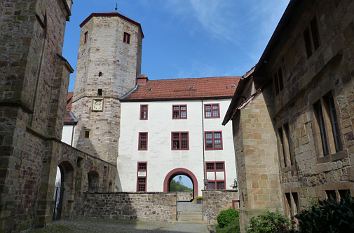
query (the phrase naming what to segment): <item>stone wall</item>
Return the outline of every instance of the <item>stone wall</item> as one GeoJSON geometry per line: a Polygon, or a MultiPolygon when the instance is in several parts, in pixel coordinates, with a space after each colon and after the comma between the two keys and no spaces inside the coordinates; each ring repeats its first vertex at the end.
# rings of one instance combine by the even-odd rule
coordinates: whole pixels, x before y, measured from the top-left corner
{"type": "Polygon", "coordinates": [[[61,174],[64,178],[62,182],[62,187],[64,187],[62,210],[60,218],[67,219],[72,218],[75,211],[82,205],[84,192],[113,192],[115,189],[115,181],[117,173],[117,170],[114,164],[111,164],[74,148],[62,142],[56,144],[58,158],[57,165],[61,169],[61,174]],[[98,178],[97,182],[89,187],[89,173],[97,174],[98,178]]]}
{"type": "Polygon", "coordinates": [[[35,226],[41,226],[51,220],[51,204],[53,196],[47,191],[53,189],[55,176],[51,169],[56,167],[55,141],[60,141],[64,113],[66,92],[69,80],[69,75],[72,69],[65,59],[61,56],[66,22],[69,18],[70,14],[71,1],[59,0],[0,1],[0,27],[2,31],[0,35],[0,71],[1,75],[0,88],[0,197],[0,232],[17,232],[35,226]]]}
{"type": "Polygon", "coordinates": [[[76,216],[81,217],[105,218],[109,219],[128,220],[157,221],[176,221],[177,208],[176,205],[176,193],[94,193],[85,193],[83,200],[77,212],[76,216]]]}
{"type": "Polygon", "coordinates": [[[330,195],[335,195],[338,200],[348,193],[354,196],[354,158],[354,72],[353,67],[354,55],[354,2],[349,0],[335,1],[326,0],[302,1],[292,0],[273,37],[254,72],[242,81],[245,88],[236,92],[233,121],[237,167],[241,204],[240,210],[241,232],[245,232],[245,228],[250,217],[266,210],[284,207],[284,213],[291,218],[298,212],[319,199],[326,198],[330,195]],[[307,47],[303,33],[310,29],[312,34],[307,47]],[[322,115],[324,124],[321,136],[318,115],[322,115]],[[330,153],[322,154],[325,140],[328,144],[330,153]],[[315,49],[313,37],[317,35],[319,44],[315,49]],[[317,110],[319,102],[321,107],[321,113],[317,110]],[[311,54],[307,54],[310,46],[311,54]],[[336,138],[338,143],[334,146],[336,138]],[[338,128],[334,134],[334,128],[338,128]]]}
{"type": "Polygon", "coordinates": [[[220,212],[221,211],[230,208],[238,208],[239,199],[239,195],[237,191],[233,190],[216,190],[208,191],[204,190],[203,193],[202,209],[203,215],[203,219],[209,223],[210,224],[214,224],[218,221],[216,221],[217,216],[220,212]]]}
{"type": "MultiPolygon", "coordinates": [[[[240,220],[241,226],[247,226],[250,218],[261,213],[266,209],[275,211],[283,209],[282,198],[279,175],[279,165],[277,143],[273,126],[272,121],[269,115],[268,107],[265,101],[264,95],[268,96],[270,92],[266,92],[255,97],[252,102],[240,110],[233,122],[237,171],[238,182],[240,193],[240,199],[241,203],[240,210],[240,220]]],[[[252,85],[244,90],[246,92],[252,90],[252,85]]]]}
{"type": "Polygon", "coordinates": [[[187,201],[185,202],[193,200],[193,192],[179,192],[175,193],[177,194],[177,201],[187,201]]]}
{"type": "MultiPolygon", "coordinates": [[[[277,134],[278,139],[281,181],[284,200],[287,206],[285,194],[293,193],[295,198],[291,197],[293,204],[287,207],[293,211],[298,211],[306,207],[318,198],[327,198],[326,191],[335,191],[339,199],[338,190],[348,190],[354,197],[354,162],[354,71],[353,67],[354,57],[354,14],[354,1],[346,0],[338,2],[328,0],[324,1],[308,1],[296,10],[301,13],[289,21],[284,39],[270,52],[268,60],[270,61],[264,68],[261,76],[271,80],[275,71],[281,67],[283,71],[283,77],[284,89],[280,91],[278,95],[265,100],[270,107],[268,110],[274,125],[274,130],[277,134]],[[336,150],[331,142],[332,128],[329,122],[326,129],[329,147],[329,155],[323,155],[322,142],[315,114],[315,102],[322,101],[322,113],[326,114],[326,106],[323,99],[329,92],[333,97],[336,117],[338,121],[340,148],[336,150]],[[318,49],[314,50],[311,56],[307,56],[303,33],[315,17],[320,43],[318,49]],[[278,130],[288,124],[289,131],[288,148],[290,156],[283,153],[278,130]],[[321,3],[321,8],[317,7],[321,3]]],[[[271,84],[264,90],[269,93],[274,93],[271,84]]],[[[287,213],[291,215],[289,209],[287,213]]]]}

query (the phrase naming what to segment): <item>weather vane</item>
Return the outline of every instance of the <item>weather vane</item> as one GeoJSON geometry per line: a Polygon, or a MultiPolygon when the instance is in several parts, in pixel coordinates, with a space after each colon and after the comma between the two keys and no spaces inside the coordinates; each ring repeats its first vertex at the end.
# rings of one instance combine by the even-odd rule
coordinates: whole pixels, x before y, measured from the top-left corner
{"type": "Polygon", "coordinates": [[[116,1],[115,7],[115,11],[118,11],[118,3],[116,1]]]}

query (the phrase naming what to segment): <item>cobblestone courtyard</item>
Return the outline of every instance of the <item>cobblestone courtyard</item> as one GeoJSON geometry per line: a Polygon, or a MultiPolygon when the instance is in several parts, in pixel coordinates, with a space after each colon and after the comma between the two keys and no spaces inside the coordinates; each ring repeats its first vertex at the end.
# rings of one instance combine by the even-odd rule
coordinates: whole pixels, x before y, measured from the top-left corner
{"type": "Polygon", "coordinates": [[[142,222],[122,222],[114,221],[92,220],[87,220],[83,221],[62,221],[56,222],[43,229],[38,229],[28,232],[31,233],[146,233],[209,233],[208,228],[206,224],[179,223],[142,222]]]}

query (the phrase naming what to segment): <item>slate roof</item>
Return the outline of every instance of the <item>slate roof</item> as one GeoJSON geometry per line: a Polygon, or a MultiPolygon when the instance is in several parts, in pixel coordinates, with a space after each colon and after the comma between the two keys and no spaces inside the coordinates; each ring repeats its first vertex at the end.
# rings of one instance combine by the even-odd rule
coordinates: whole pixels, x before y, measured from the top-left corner
{"type": "Polygon", "coordinates": [[[121,99],[122,102],[137,101],[155,101],[162,100],[207,99],[214,99],[231,98],[233,95],[239,82],[241,77],[237,76],[226,76],[224,77],[217,77],[195,78],[185,78],[162,80],[147,80],[146,84],[139,85],[127,95],[121,99]]]}

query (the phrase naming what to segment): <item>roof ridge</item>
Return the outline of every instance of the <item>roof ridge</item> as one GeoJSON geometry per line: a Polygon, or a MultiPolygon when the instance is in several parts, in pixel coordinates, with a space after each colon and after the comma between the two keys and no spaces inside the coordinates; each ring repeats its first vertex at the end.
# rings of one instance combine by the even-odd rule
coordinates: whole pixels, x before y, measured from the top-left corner
{"type": "Polygon", "coordinates": [[[237,79],[236,78],[240,79],[243,77],[241,76],[213,76],[209,77],[196,77],[180,78],[175,78],[159,79],[151,79],[147,82],[156,81],[170,81],[187,80],[185,79],[190,80],[192,80],[197,79],[195,80],[202,79],[215,79],[220,78],[218,79],[229,78],[233,78],[237,79]]]}

